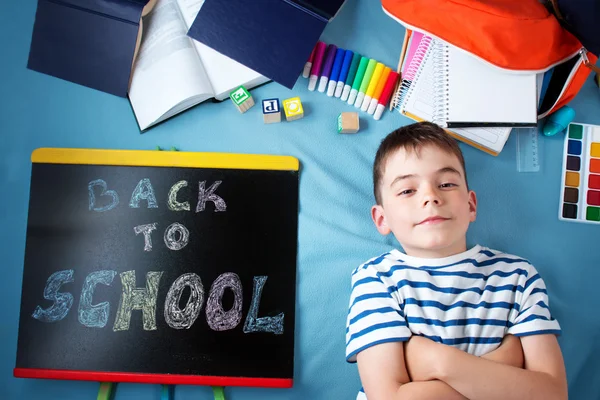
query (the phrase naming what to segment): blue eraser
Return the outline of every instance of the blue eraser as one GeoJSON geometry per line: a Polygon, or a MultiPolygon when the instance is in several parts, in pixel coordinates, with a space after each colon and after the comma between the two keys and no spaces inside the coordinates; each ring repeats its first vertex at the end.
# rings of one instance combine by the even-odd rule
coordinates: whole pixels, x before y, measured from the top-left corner
{"type": "Polygon", "coordinates": [[[552,136],[560,132],[564,131],[567,127],[573,120],[575,116],[575,110],[568,106],[564,106],[549,116],[542,129],[542,133],[546,136],[552,136]]]}

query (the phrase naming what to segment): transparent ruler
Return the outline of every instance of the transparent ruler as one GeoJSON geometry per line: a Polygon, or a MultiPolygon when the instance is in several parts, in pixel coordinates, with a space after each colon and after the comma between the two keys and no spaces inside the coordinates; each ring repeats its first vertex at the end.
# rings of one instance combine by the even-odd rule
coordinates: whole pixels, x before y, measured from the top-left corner
{"type": "Polygon", "coordinates": [[[538,127],[520,128],[514,128],[512,132],[517,136],[517,145],[516,147],[517,151],[517,172],[539,172],[541,163],[539,140],[539,130],[540,124],[538,127]]]}

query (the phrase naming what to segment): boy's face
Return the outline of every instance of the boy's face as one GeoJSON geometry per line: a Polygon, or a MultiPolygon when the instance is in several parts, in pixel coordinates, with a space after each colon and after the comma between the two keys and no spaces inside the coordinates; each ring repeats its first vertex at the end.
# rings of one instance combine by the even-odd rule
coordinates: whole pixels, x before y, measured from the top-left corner
{"type": "Polygon", "coordinates": [[[388,157],[380,184],[381,204],[373,206],[371,215],[378,230],[384,236],[392,231],[408,255],[427,258],[440,258],[466,251],[466,233],[470,222],[476,221],[476,194],[472,191],[468,191],[463,169],[457,157],[432,145],[427,145],[420,149],[419,157],[415,152],[399,149],[388,157]]]}

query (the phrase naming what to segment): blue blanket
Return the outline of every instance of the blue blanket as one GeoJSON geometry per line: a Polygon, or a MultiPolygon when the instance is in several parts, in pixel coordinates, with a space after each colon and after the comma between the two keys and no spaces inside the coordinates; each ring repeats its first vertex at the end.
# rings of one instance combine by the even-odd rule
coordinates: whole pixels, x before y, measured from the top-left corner
{"type": "MultiPolygon", "coordinates": [[[[0,152],[0,215],[3,276],[0,284],[4,309],[0,332],[1,397],[8,399],[93,399],[97,393],[99,383],[18,379],[11,377],[15,359],[29,189],[30,153],[36,147],[65,147],[147,149],[176,147],[185,151],[209,151],[293,155],[301,161],[294,388],[288,389],[226,388],[228,400],[311,399],[353,399],[361,385],[356,366],[345,362],[345,327],[352,269],[371,257],[398,245],[393,237],[380,237],[370,219],[370,208],[373,203],[371,169],[375,152],[381,139],[392,130],[411,121],[397,113],[386,113],[379,122],[360,111],[361,130],[356,134],[337,134],[336,118],[340,112],[356,110],[341,101],[307,89],[307,80],[300,78],[292,91],[272,82],[251,92],[256,101],[276,97],[283,99],[300,95],[305,109],[305,117],[297,121],[263,125],[260,105],[241,115],[230,102],[203,103],[140,135],[128,101],[25,69],[36,2],[29,0],[3,3],[0,7],[0,48],[3,52],[0,67],[0,132],[4,140],[0,152]]],[[[469,246],[477,243],[528,258],[542,275],[548,288],[551,311],[564,329],[559,341],[565,358],[571,400],[600,399],[600,319],[598,287],[600,283],[599,226],[558,221],[558,215],[563,137],[541,138],[542,164],[541,173],[517,173],[515,137],[511,137],[502,153],[496,158],[463,144],[470,185],[477,193],[479,202],[478,217],[468,232],[469,246]]],[[[395,68],[402,45],[403,28],[383,13],[379,2],[350,0],[327,28],[322,40],[365,54],[395,68]]],[[[600,94],[590,79],[572,104],[578,122],[600,124],[600,94]]],[[[115,399],[159,398],[159,385],[119,384],[115,399]]],[[[176,399],[212,399],[212,390],[206,387],[178,386],[175,391],[176,399]]]]}

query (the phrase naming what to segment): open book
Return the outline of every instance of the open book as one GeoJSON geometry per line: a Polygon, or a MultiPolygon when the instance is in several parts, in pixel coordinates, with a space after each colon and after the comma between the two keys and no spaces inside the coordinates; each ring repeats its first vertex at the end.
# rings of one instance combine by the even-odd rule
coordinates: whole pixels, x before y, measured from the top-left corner
{"type": "Polygon", "coordinates": [[[269,79],[249,68],[188,37],[187,32],[205,0],[158,0],[152,12],[143,19],[143,33],[142,40],[132,74],[129,96],[130,101],[139,126],[142,131],[208,99],[222,100],[228,97],[230,92],[238,86],[243,85],[248,89],[269,81],[269,79]]]}

